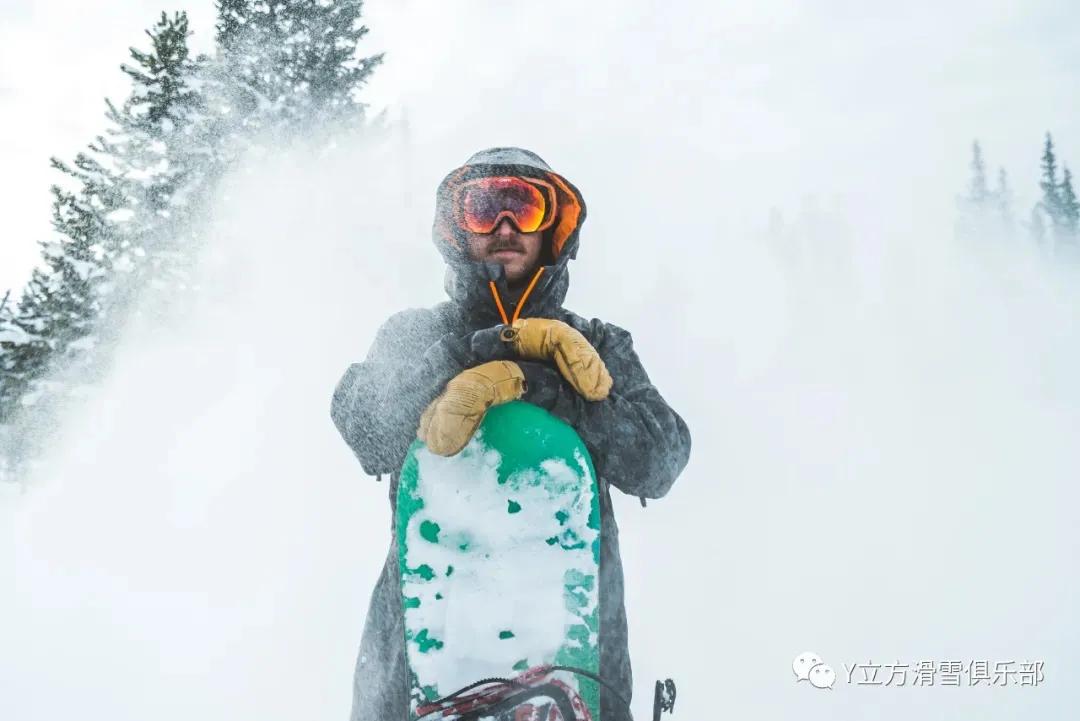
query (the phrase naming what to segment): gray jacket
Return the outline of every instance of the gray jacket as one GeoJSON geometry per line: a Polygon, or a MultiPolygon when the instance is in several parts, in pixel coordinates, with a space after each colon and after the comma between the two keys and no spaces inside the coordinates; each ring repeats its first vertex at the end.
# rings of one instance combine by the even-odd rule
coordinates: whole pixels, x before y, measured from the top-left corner
{"type": "MultiPolygon", "coordinates": [[[[632,684],[617,528],[611,507],[610,486],[643,499],[664,496],[686,464],[691,446],[688,428],[651,383],[634,350],[631,334],[599,319],[587,320],[561,307],[569,284],[567,263],[575,255],[585,206],[578,191],[533,154],[516,149],[496,149],[477,154],[441,184],[434,239],[449,262],[446,287],[450,300],[429,309],[412,309],[396,313],[380,328],[365,361],[349,366],[334,392],[331,416],[368,475],[389,475],[390,505],[396,505],[398,475],[408,448],[415,438],[420,414],[455,374],[491,359],[517,360],[523,369],[527,385],[524,400],[543,407],[575,428],[590,451],[599,480],[601,504],[600,615],[600,674],[629,701],[632,684]],[[581,398],[550,363],[519,360],[498,336],[501,322],[487,283],[494,279],[503,299],[509,298],[501,266],[470,261],[447,223],[447,185],[471,173],[544,174],[576,197],[560,199],[560,204],[578,203],[577,220],[562,238],[547,237],[548,248],[557,241],[559,253],[549,253],[546,271],[526,301],[521,316],[559,319],[578,329],[598,351],[612,376],[613,386],[608,399],[592,403],[581,398]]],[[[403,621],[395,542],[392,528],[390,550],[370,604],[355,675],[352,721],[407,721],[408,711],[403,621]]],[[[601,718],[605,721],[627,718],[618,703],[602,691],[601,718]]],[[[512,313],[515,305],[510,301],[505,312],[512,313]]]]}

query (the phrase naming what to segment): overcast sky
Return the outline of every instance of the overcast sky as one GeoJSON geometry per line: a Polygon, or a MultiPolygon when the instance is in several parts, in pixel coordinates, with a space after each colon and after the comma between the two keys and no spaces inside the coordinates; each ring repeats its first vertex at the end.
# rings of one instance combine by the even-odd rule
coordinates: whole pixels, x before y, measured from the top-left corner
{"type": "MultiPolygon", "coordinates": [[[[635,145],[632,135],[647,111],[656,146],[675,143],[687,150],[770,170],[739,186],[759,198],[766,182],[779,200],[813,192],[857,193],[899,186],[918,194],[928,179],[949,179],[933,189],[955,187],[963,180],[967,143],[978,135],[992,163],[1006,165],[1029,203],[1042,132],[1057,132],[1065,156],[1080,165],[1080,97],[1077,93],[1080,43],[1075,42],[1076,6],[1067,0],[865,2],[772,0],[765,2],[708,4],[675,12],[656,3],[596,2],[585,12],[570,2],[505,4],[476,0],[453,3],[373,0],[366,8],[371,32],[364,50],[389,52],[368,97],[377,106],[407,107],[417,135],[476,129],[477,142],[509,124],[500,106],[536,102],[535,117],[572,150],[602,136],[635,145]]],[[[103,97],[122,98],[128,85],[118,66],[163,6],[159,0],[6,0],[0,7],[0,143],[5,222],[0,287],[21,285],[37,256],[36,242],[49,234],[49,155],[69,158],[103,129],[103,97]]],[[[205,50],[212,34],[213,8],[210,0],[188,2],[196,49],[205,50]]]]}

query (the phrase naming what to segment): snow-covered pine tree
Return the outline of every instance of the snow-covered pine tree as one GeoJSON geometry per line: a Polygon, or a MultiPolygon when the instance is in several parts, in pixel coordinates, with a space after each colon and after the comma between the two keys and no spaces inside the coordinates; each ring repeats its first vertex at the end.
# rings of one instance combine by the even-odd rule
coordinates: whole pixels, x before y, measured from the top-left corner
{"type": "Polygon", "coordinates": [[[127,274],[120,286],[113,308],[117,329],[125,313],[138,310],[131,303],[148,286],[186,291],[190,282],[188,271],[198,237],[199,215],[224,167],[223,161],[215,146],[214,126],[203,101],[199,74],[204,60],[191,58],[187,40],[191,33],[186,14],[163,15],[147,34],[151,43],[150,53],[130,48],[132,63],[120,66],[132,81],[132,92],[120,108],[108,103],[108,146],[119,174],[124,179],[130,204],[124,217],[114,218],[124,226],[126,247],[118,248],[117,270],[127,274]]]}
{"type": "MultiPolygon", "coordinates": [[[[9,288],[0,299],[0,340],[4,339],[3,332],[7,329],[10,318],[9,303],[11,296],[11,291],[9,288]]],[[[0,354],[2,354],[2,349],[0,349],[0,354]]]]}
{"type": "Polygon", "coordinates": [[[1037,248],[1044,252],[1046,251],[1047,241],[1046,225],[1043,212],[1041,208],[1041,204],[1036,204],[1032,207],[1027,225],[1028,231],[1037,248]]]}
{"type": "Polygon", "coordinates": [[[3,396],[6,390],[4,382],[7,367],[14,364],[15,360],[11,355],[12,349],[19,348],[25,336],[24,332],[15,325],[14,310],[11,291],[9,288],[0,299],[0,482],[12,480],[14,469],[13,460],[9,457],[14,449],[10,439],[12,428],[5,416],[5,409],[14,405],[3,396]]]}
{"type": "Polygon", "coordinates": [[[369,29],[360,22],[363,0],[218,0],[217,58],[211,78],[215,79],[224,116],[233,119],[229,134],[242,142],[268,135],[275,140],[315,135],[317,141],[344,127],[358,127],[363,121],[365,105],[358,100],[358,92],[376,66],[382,61],[382,54],[358,58],[358,45],[369,29]]]}
{"type": "Polygon", "coordinates": [[[1051,134],[1046,133],[1041,163],[1042,176],[1040,180],[1040,187],[1042,191],[1039,207],[1049,220],[1051,229],[1056,239],[1060,234],[1063,218],[1061,209],[1060,190],[1057,159],[1051,134]]]}
{"type": "Polygon", "coordinates": [[[987,177],[985,162],[980,142],[977,140],[972,143],[972,159],[970,164],[971,178],[969,182],[968,201],[972,204],[979,207],[985,206],[991,197],[987,177]]]}
{"type": "Polygon", "coordinates": [[[109,129],[70,165],[54,160],[74,189],[54,188],[54,240],[43,244],[43,266],[35,270],[16,307],[0,308],[0,459],[8,447],[10,462],[37,454],[30,438],[47,442],[55,410],[78,389],[76,384],[106,367],[118,330],[131,313],[143,311],[140,291],[150,284],[189,293],[186,264],[195,257],[208,204],[223,174],[254,139],[322,141],[338,130],[364,128],[364,107],[357,94],[383,56],[357,57],[356,50],[367,29],[360,22],[361,0],[218,0],[217,51],[214,57],[191,58],[187,47],[188,25],[186,14],[164,15],[149,32],[150,50],[131,49],[131,64],[122,66],[134,88],[122,105],[108,104],[109,129]]]}
{"type": "Polygon", "coordinates": [[[1013,216],[1013,195],[1007,172],[1004,167],[1000,167],[998,172],[996,185],[993,191],[993,204],[996,210],[998,221],[1004,234],[1011,237],[1015,223],[1013,216]]]}
{"type": "Polygon", "coordinates": [[[1062,219],[1062,231],[1066,240],[1070,245],[1075,246],[1080,242],[1080,201],[1077,197],[1073,182],[1073,176],[1068,166],[1064,166],[1063,173],[1063,179],[1059,188],[1059,196],[1062,219]]]}
{"type": "Polygon", "coordinates": [[[248,16],[251,11],[252,0],[216,0],[215,5],[217,12],[217,18],[215,39],[219,52],[235,48],[236,41],[240,36],[248,22],[248,16]]]}
{"type": "Polygon", "coordinates": [[[187,17],[181,12],[170,18],[164,15],[150,32],[151,52],[130,50],[134,65],[121,68],[134,80],[131,95],[120,108],[108,102],[109,129],[69,164],[53,158],[53,166],[64,174],[67,189],[54,185],[53,220],[55,238],[42,244],[43,266],[35,269],[0,337],[0,423],[5,424],[9,458],[15,462],[36,455],[35,443],[44,440],[57,410],[108,365],[113,342],[133,304],[140,283],[163,270],[170,253],[166,243],[177,236],[177,194],[190,186],[190,170],[183,161],[199,144],[187,145],[173,137],[178,133],[189,135],[198,98],[188,88],[186,76],[193,72],[186,47],[187,17]],[[174,146],[184,146],[184,151],[172,152],[174,146]]]}
{"type": "Polygon", "coordinates": [[[958,216],[956,230],[958,236],[963,239],[973,240],[977,242],[987,242],[987,236],[998,230],[997,225],[996,200],[989,186],[983,152],[980,144],[977,140],[972,143],[972,157],[969,165],[970,175],[967,192],[958,199],[958,216]]]}
{"type": "Polygon", "coordinates": [[[3,347],[0,389],[0,423],[6,427],[4,435],[7,447],[0,451],[11,464],[18,466],[25,457],[34,455],[41,434],[32,430],[47,428],[49,419],[58,406],[72,391],[56,371],[62,367],[84,363],[97,342],[93,333],[101,308],[101,293],[108,271],[105,255],[105,224],[101,196],[95,195],[93,185],[76,194],[53,185],[53,223],[57,239],[41,243],[44,266],[34,270],[15,311],[11,316],[8,332],[0,343],[3,347]]]}

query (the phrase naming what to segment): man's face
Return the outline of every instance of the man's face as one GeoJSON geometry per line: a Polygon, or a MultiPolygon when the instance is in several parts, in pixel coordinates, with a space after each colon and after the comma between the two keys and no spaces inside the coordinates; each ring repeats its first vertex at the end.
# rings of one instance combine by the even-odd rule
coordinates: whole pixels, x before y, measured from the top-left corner
{"type": "Polygon", "coordinates": [[[487,262],[496,262],[503,265],[508,284],[515,285],[525,282],[532,274],[538,265],[542,248],[542,232],[521,233],[508,218],[503,218],[491,233],[483,234],[466,231],[470,257],[475,260],[487,262]]]}

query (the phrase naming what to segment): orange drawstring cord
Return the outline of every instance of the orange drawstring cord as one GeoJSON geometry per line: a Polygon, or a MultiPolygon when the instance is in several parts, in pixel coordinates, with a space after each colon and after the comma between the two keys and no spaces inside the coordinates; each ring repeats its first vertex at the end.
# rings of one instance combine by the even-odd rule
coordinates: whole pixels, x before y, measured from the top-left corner
{"type": "Polygon", "coordinates": [[[540,276],[546,268],[542,265],[537,271],[521,296],[511,320],[511,324],[517,320],[524,305],[526,300],[532,291],[540,276]]]}
{"type": "Polygon", "coordinates": [[[510,323],[503,307],[494,281],[489,281],[489,287],[492,293],[496,305],[504,325],[510,325],[510,323]]]}
{"type": "Polygon", "coordinates": [[[541,266],[534,275],[530,282],[523,293],[516,307],[512,318],[508,319],[496,286],[495,281],[489,281],[489,286],[497,308],[504,325],[511,325],[518,320],[522,309],[528,297],[534,288],[545,268],[541,266]]]}

